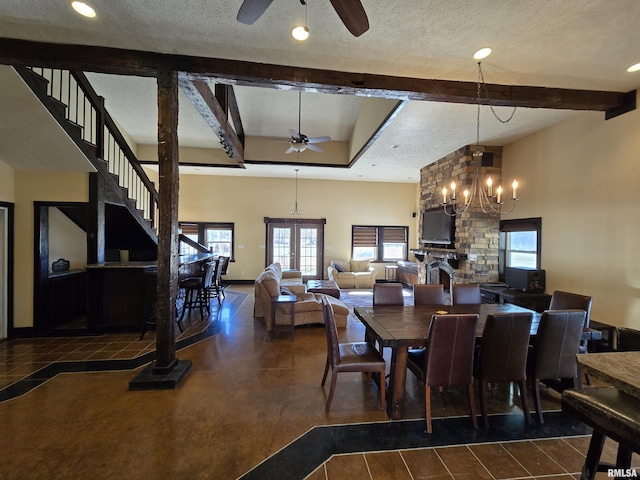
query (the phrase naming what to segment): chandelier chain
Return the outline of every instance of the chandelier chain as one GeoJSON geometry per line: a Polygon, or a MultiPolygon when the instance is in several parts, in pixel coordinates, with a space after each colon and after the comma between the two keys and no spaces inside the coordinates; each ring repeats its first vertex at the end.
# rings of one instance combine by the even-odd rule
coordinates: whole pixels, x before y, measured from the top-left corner
{"type": "MultiPolygon", "coordinates": [[[[481,66],[481,62],[478,62],[479,81],[478,82],[478,116],[479,112],[481,93],[481,86],[485,87],[484,88],[485,98],[490,101],[490,98],[486,84],[484,79],[484,75],[481,66]]],[[[492,113],[497,120],[501,123],[505,124],[511,121],[518,107],[513,107],[512,111],[508,118],[503,119],[498,115],[493,106],[489,102],[489,106],[492,113]]]]}

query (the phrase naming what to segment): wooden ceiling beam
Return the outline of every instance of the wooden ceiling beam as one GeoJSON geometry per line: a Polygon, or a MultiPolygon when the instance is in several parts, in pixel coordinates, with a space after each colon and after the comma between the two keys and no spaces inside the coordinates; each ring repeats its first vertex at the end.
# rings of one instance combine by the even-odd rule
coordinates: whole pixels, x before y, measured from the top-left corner
{"type": "MultiPolygon", "coordinates": [[[[277,88],[293,88],[338,94],[374,96],[389,98],[472,104],[477,102],[477,83],[471,82],[427,79],[332,71],[326,70],[201,57],[165,54],[103,47],[55,44],[0,38],[0,63],[62,68],[105,73],[150,76],[155,76],[158,70],[165,69],[180,71],[182,78],[205,82],[214,79],[225,83],[277,88]]],[[[486,84],[489,99],[481,99],[482,104],[536,108],[602,111],[606,112],[625,111],[635,108],[635,92],[618,92],[525,86],[486,84]]]]}
{"type": "Polygon", "coordinates": [[[179,76],[179,83],[180,87],[219,139],[222,147],[230,158],[232,158],[240,164],[244,163],[244,147],[233,128],[230,124],[225,110],[220,104],[207,82],[195,80],[190,80],[181,76],[179,76]]]}

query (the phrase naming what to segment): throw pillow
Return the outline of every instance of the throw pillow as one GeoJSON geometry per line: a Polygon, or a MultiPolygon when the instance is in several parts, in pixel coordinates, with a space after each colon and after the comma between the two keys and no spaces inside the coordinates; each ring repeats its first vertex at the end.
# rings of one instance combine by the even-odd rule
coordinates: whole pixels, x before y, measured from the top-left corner
{"type": "Polygon", "coordinates": [[[351,271],[350,262],[332,260],[331,262],[336,268],[337,270],[338,266],[342,268],[341,272],[347,272],[351,271]]]}
{"type": "Polygon", "coordinates": [[[343,267],[339,264],[333,264],[334,267],[338,272],[343,273],[344,271],[343,267]]]}
{"type": "Polygon", "coordinates": [[[367,272],[369,268],[369,260],[355,261],[357,260],[351,260],[350,265],[351,263],[351,271],[356,272],[367,272]]]}

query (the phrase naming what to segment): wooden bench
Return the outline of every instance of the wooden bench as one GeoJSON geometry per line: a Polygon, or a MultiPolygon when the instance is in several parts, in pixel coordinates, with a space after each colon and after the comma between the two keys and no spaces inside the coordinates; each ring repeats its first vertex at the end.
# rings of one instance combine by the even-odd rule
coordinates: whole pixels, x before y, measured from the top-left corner
{"type": "Polygon", "coordinates": [[[562,395],[562,410],[574,416],[594,429],[580,480],[593,480],[597,472],[607,472],[611,469],[630,470],[632,452],[640,453],[640,399],[626,394],[613,387],[591,387],[583,389],[569,389],[564,391],[562,395]],[[618,442],[619,446],[615,465],[601,463],[600,458],[606,437],[618,442]]]}

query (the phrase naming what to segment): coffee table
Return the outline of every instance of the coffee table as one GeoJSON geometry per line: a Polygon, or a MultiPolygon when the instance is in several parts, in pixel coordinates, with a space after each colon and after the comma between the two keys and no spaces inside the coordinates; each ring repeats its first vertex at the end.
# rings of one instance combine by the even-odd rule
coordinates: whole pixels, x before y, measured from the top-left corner
{"type": "Polygon", "coordinates": [[[308,280],[307,283],[307,292],[320,293],[328,295],[338,299],[340,298],[340,289],[337,284],[333,281],[327,280],[308,280]]]}

